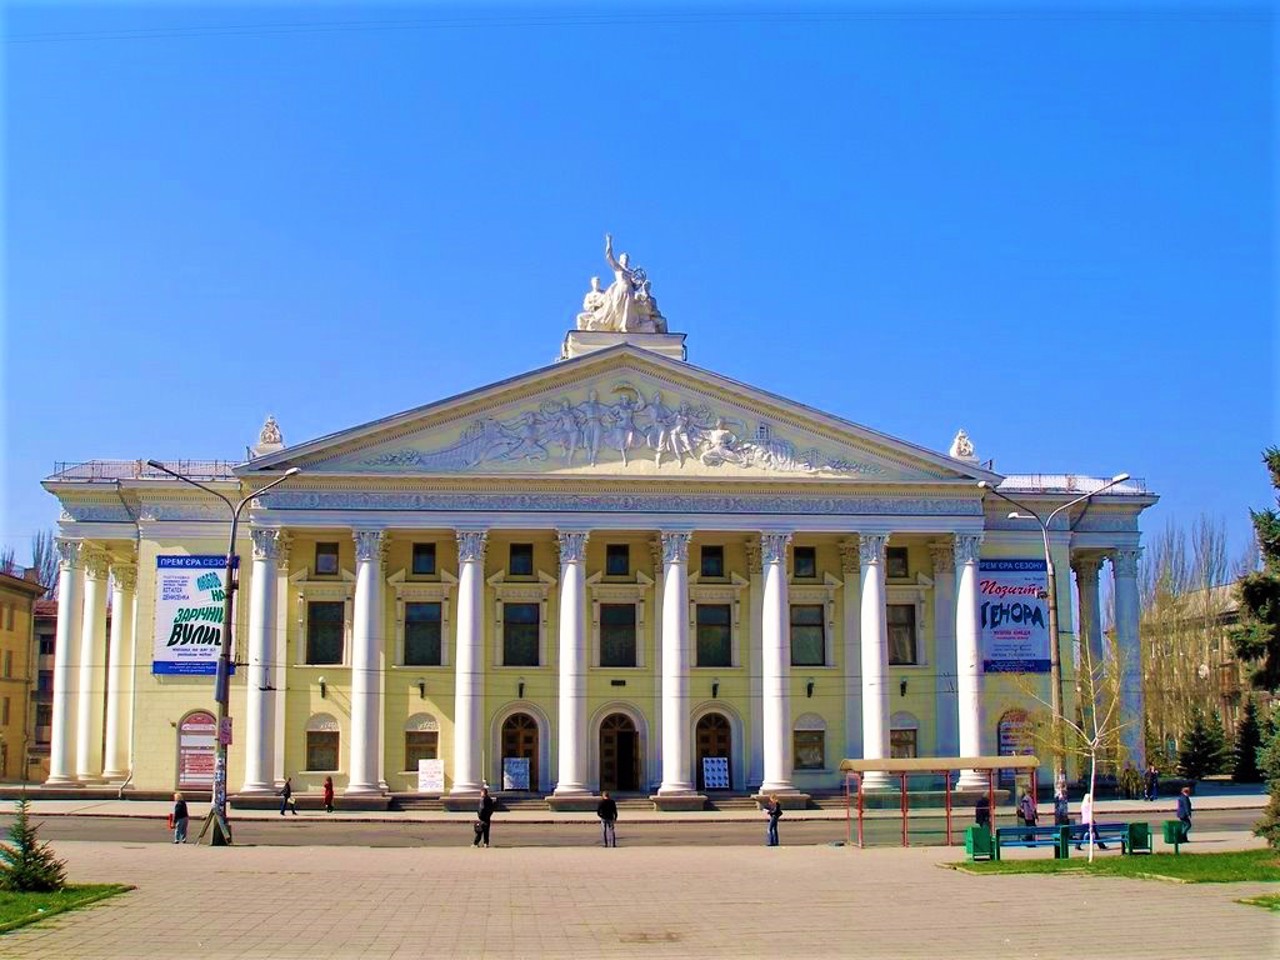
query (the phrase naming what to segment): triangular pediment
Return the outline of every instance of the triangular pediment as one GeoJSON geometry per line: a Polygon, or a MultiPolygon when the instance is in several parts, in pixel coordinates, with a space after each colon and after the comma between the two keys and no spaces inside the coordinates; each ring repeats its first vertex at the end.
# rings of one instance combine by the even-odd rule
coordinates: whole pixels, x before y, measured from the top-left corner
{"type": "Polygon", "coordinates": [[[892,438],[688,364],[624,345],[546,368],[250,461],[244,471],[302,466],[308,475],[462,477],[542,476],[553,477],[735,479],[747,480],[815,478],[883,483],[934,483],[995,477],[973,465],[892,438]]]}

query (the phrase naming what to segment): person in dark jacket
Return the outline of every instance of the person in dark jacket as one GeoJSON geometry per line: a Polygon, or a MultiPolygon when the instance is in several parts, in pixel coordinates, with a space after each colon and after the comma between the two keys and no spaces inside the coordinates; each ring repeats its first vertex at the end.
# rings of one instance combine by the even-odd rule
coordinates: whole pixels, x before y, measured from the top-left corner
{"type": "Polygon", "coordinates": [[[766,831],[766,846],[779,846],[778,829],[778,820],[782,814],[782,806],[776,795],[770,795],[764,806],[764,810],[768,819],[766,831]]]}
{"type": "Polygon", "coordinates": [[[975,825],[991,828],[991,802],[988,793],[982,793],[977,798],[975,805],[975,825]]]}
{"type": "Polygon", "coordinates": [[[188,806],[180,792],[173,795],[174,807],[172,814],[173,836],[173,843],[182,845],[186,841],[189,822],[189,815],[188,806]]]}
{"type": "Polygon", "coordinates": [[[1069,807],[1069,803],[1066,785],[1064,783],[1059,785],[1055,794],[1053,806],[1054,818],[1054,822],[1055,826],[1070,825],[1069,807]]]}
{"type": "Polygon", "coordinates": [[[497,806],[497,802],[490,794],[487,788],[483,788],[477,808],[477,824],[479,828],[476,832],[472,847],[489,847],[490,839],[490,823],[497,806]]]}
{"type": "Polygon", "coordinates": [[[618,812],[616,803],[609,795],[608,791],[602,791],[601,800],[597,807],[597,815],[601,821],[604,847],[617,847],[615,829],[618,812]]]}
{"type": "MultiPolygon", "coordinates": [[[[1038,816],[1037,804],[1028,791],[1023,791],[1018,807],[1019,820],[1027,826],[1036,827],[1038,816]]],[[[1025,839],[1030,840],[1034,839],[1034,834],[1029,833],[1025,835],[1025,839]]]]}
{"type": "Polygon", "coordinates": [[[286,778],[285,783],[278,792],[281,798],[280,815],[284,815],[288,809],[292,809],[293,814],[297,816],[297,811],[296,804],[293,800],[293,794],[291,778],[286,778]]]}
{"type": "Polygon", "coordinates": [[[1149,801],[1153,801],[1157,799],[1159,792],[1159,773],[1154,763],[1150,763],[1144,777],[1144,800],[1149,801]]]}
{"type": "Polygon", "coordinates": [[[323,785],[323,801],[326,812],[331,814],[334,810],[334,788],[333,781],[331,776],[326,776],[323,785]]]}
{"type": "Polygon", "coordinates": [[[1192,818],[1191,786],[1184,786],[1177,799],[1176,808],[1176,815],[1181,824],[1182,842],[1189,842],[1189,832],[1191,828],[1192,818]]]}

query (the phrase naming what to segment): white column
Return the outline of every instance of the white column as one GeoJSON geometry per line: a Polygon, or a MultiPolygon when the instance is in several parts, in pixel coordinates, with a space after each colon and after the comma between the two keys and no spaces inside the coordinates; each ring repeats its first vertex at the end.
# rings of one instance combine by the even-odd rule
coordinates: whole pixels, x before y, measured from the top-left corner
{"type": "MultiPolygon", "coordinates": [[[[277,611],[274,629],[274,638],[268,642],[268,655],[274,655],[277,671],[275,675],[277,690],[269,692],[273,703],[272,724],[266,735],[270,744],[269,748],[272,762],[267,775],[268,781],[273,787],[285,780],[286,723],[275,719],[287,717],[289,695],[287,684],[289,657],[290,602],[289,573],[291,538],[287,530],[282,530],[276,542],[277,554],[277,585],[274,594],[277,611]]],[[[300,696],[310,696],[307,691],[300,696]]]]}
{"type": "Polygon", "coordinates": [[[1079,676],[1086,701],[1088,696],[1084,673],[1090,663],[1095,671],[1101,671],[1105,661],[1105,646],[1103,640],[1099,584],[1101,558],[1096,556],[1076,557],[1071,564],[1076,574],[1079,602],[1081,654],[1082,662],[1079,676]]]}
{"type": "Polygon", "coordinates": [[[646,755],[645,778],[642,786],[646,791],[651,790],[654,779],[660,774],[663,730],[662,725],[662,699],[663,695],[662,672],[662,648],[661,635],[663,620],[663,597],[664,591],[663,566],[663,548],[660,538],[653,538],[648,542],[654,577],[653,614],[646,618],[646,627],[651,623],[654,637],[652,667],[654,677],[652,703],[653,723],[647,745],[646,755]]]}
{"type": "Polygon", "coordinates": [[[58,617],[56,624],[52,700],[52,722],[49,785],[76,785],[74,740],[75,708],[74,692],[77,669],[80,615],[82,600],[81,542],[59,538],[55,542],[59,555],[58,617]]]}
{"type": "Polygon", "coordinates": [[[1140,609],[1137,576],[1141,548],[1129,548],[1116,551],[1111,557],[1114,583],[1116,650],[1120,670],[1121,720],[1125,725],[1121,731],[1121,740],[1127,758],[1139,769],[1145,768],[1145,709],[1139,634],[1140,609]]]}
{"type": "MultiPolygon", "coordinates": [[[[884,561],[888,535],[880,533],[862,533],[859,540],[859,557],[861,569],[861,614],[860,621],[863,713],[863,757],[868,760],[889,758],[889,708],[887,618],[884,561]]],[[[883,789],[892,782],[886,773],[871,770],[864,775],[863,784],[866,789],[883,789]]]]}
{"type": "Polygon", "coordinates": [[[749,737],[747,789],[758,788],[765,778],[764,762],[763,681],[762,650],[763,584],[762,543],[754,537],[747,537],[746,546],[750,585],[750,611],[747,649],[749,704],[747,709],[749,737]]]}
{"type": "Polygon", "coordinates": [[[936,721],[936,756],[954,757],[959,755],[958,715],[957,658],[955,627],[956,623],[956,583],[954,550],[951,542],[935,543],[929,545],[933,565],[934,583],[934,662],[937,668],[936,721]]]}
{"type": "Polygon", "coordinates": [[[128,562],[111,564],[112,591],[106,700],[105,750],[103,778],[107,780],[124,780],[129,774],[131,763],[128,746],[128,733],[125,722],[130,684],[130,666],[133,661],[133,631],[134,601],[137,573],[135,564],[128,562]]]}
{"type": "Polygon", "coordinates": [[[380,742],[379,691],[380,660],[384,631],[382,556],[384,534],[382,530],[358,530],[353,533],[356,544],[356,577],[352,635],[351,702],[351,739],[349,780],[345,795],[380,793],[378,752],[380,742]]]}
{"type": "Polygon", "coordinates": [[[559,609],[559,774],[554,793],[559,796],[586,794],[586,717],[587,671],[585,616],[585,550],[588,534],[584,532],[559,532],[561,586],[559,609]]]}
{"type": "Polygon", "coordinates": [[[793,770],[791,732],[790,685],[790,624],[786,560],[790,534],[762,534],[762,570],[764,582],[762,613],[762,647],[764,763],[764,780],[760,789],[762,793],[796,792],[791,780],[793,770]]]}
{"type": "Polygon", "coordinates": [[[861,758],[863,754],[863,717],[860,612],[860,565],[857,539],[851,538],[838,542],[843,582],[842,591],[842,662],[844,666],[845,733],[844,758],[861,758]]]}
{"type": "Polygon", "coordinates": [[[277,620],[278,562],[281,531],[273,529],[253,529],[251,533],[253,548],[249,595],[248,648],[248,673],[246,685],[245,779],[242,793],[274,792],[274,769],[276,678],[283,680],[284,671],[272,669],[275,658],[275,632],[277,620]]]}
{"type": "Polygon", "coordinates": [[[459,552],[459,568],[455,670],[454,766],[452,794],[473,794],[479,792],[483,784],[481,773],[483,649],[483,609],[485,532],[467,531],[457,533],[459,552]]]}
{"type": "Polygon", "coordinates": [[[663,658],[662,691],[662,781],[658,795],[692,793],[689,718],[689,616],[687,566],[688,545],[692,535],[688,533],[663,533],[663,586],[662,639],[663,658]]]}
{"type": "Polygon", "coordinates": [[[105,674],[104,663],[105,659],[108,562],[106,554],[95,551],[85,551],[83,558],[85,575],[84,610],[80,639],[78,680],[79,684],[76,729],[77,752],[76,775],[83,782],[98,781],[102,773],[102,750],[105,674]]]}
{"type": "MultiPolygon", "coordinates": [[[[965,757],[982,755],[983,706],[982,702],[983,670],[981,651],[981,635],[979,581],[978,565],[981,535],[960,534],[955,537],[955,561],[958,573],[956,608],[956,648],[959,734],[959,754],[965,757]]],[[[962,789],[976,789],[987,785],[986,773],[974,770],[961,770],[956,786],[962,789]]]]}

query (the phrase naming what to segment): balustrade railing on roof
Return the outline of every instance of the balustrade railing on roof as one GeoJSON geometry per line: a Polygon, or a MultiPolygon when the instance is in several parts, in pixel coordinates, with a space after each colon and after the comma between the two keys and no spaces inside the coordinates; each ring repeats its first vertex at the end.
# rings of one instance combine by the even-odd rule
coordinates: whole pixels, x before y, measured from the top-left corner
{"type": "MultiPolygon", "coordinates": [[[[56,462],[51,480],[95,481],[99,480],[152,479],[173,480],[171,476],[162,471],[149,466],[145,460],[92,460],[85,462],[56,462]]],[[[194,480],[235,480],[233,469],[236,465],[233,461],[217,460],[167,460],[162,462],[171,469],[194,480]]]]}
{"type": "MultiPolygon", "coordinates": [[[[1026,475],[1007,475],[998,488],[1002,492],[1064,493],[1085,494],[1099,490],[1110,482],[1110,478],[1065,474],[1030,474],[1026,475]]],[[[1107,495],[1144,495],[1149,492],[1144,478],[1131,478],[1107,490],[1107,495]]]]}

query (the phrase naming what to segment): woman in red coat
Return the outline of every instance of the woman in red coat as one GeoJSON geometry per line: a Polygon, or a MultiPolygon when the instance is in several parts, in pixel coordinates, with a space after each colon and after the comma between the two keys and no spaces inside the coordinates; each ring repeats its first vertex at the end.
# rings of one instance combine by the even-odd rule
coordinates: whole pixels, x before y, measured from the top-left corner
{"type": "Polygon", "coordinates": [[[334,788],[331,776],[326,776],[323,785],[323,801],[326,812],[332,813],[334,809],[334,788]]]}

